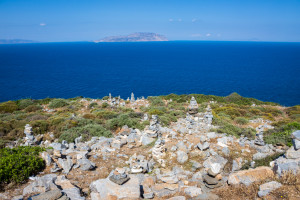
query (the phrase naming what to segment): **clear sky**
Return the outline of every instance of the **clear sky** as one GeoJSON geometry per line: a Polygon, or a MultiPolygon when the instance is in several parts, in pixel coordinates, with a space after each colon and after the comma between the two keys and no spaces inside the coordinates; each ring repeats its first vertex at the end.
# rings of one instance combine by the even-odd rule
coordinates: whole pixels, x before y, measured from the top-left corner
{"type": "Polygon", "coordinates": [[[135,32],[153,32],[165,35],[171,40],[211,40],[256,41],[293,41],[300,42],[300,0],[0,0],[0,39],[23,39],[52,42],[61,41],[85,41],[96,40],[108,36],[129,34],[135,32]]]}

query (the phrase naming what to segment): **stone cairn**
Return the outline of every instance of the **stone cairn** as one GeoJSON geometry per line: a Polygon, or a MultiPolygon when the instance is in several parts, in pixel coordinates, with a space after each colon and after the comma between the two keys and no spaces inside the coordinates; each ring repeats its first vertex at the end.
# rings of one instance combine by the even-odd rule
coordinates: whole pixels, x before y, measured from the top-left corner
{"type": "Polygon", "coordinates": [[[264,140],[263,139],[263,131],[259,131],[256,135],[254,143],[257,145],[262,146],[266,145],[265,144],[264,140]]]}
{"type": "Polygon", "coordinates": [[[151,167],[149,162],[145,159],[145,156],[141,155],[136,156],[136,154],[135,154],[129,159],[130,169],[130,173],[134,173],[132,174],[139,173],[144,173],[149,172],[151,171],[151,167]]]}
{"type": "Polygon", "coordinates": [[[220,187],[223,185],[222,178],[221,173],[220,175],[221,169],[221,165],[218,163],[213,163],[208,170],[206,175],[205,173],[203,176],[203,180],[205,184],[206,187],[212,189],[220,187]]]}
{"type": "Polygon", "coordinates": [[[204,114],[204,119],[206,123],[206,124],[210,126],[212,123],[213,117],[212,110],[209,104],[206,109],[205,116],[204,114]]]}
{"type": "Polygon", "coordinates": [[[165,160],[163,159],[166,155],[165,150],[165,146],[164,148],[165,141],[159,138],[155,143],[154,147],[152,149],[152,155],[153,159],[157,161],[162,167],[165,167],[165,160]]]}
{"type": "Polygon", "coordinates": [[[143,121],[145,121],[149,120],[148,114],[146,112],[143,117],[143,121]]]}
{"type": "Polygon", "coordinates": [[[109,180],[119,185],[121,185],[128,181],[130,178],[126,173],[125,169],[123,168],[116,168],[116,169],[113,173],[109,178],[109,180]]]}
{"type": "Polygon", "coordinates": [[[34,144],[35,138],[33,135],[32,128],[29,124],[26,124],[24,131],[25,135],[26,135],[24,139],[25,139],[25,146],[29,146],[34,144]]]}
{"type": "Polygon", "coordinates": [[[188,107],[188,113],[192,115],[199,113],[198,112],[198,106],[197,102],[194,97],[192,97],[190,103],[188,107]]]}
{"type": "Polygon", "coordinates": [[[145,132],[147,135],[147,136],[152,138],[161,137],[161,132],[159,130],[159,123],[158,116],[156,115],[152,115],[152,119],[151,119],[149,127],[145,132]]]}
{"type": "Polygon", "coordinates": [[[133,91],[131,94],[131,99],[130,100],[132,103],[135,102],[135,99],[133,91]]]}

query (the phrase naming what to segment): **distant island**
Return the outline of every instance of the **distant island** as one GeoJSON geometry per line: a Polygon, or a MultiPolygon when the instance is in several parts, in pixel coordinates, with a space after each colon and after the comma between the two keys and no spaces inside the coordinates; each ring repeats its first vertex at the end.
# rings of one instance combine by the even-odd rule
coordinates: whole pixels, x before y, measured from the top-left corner
{"type": "Polygon", "coordinates": [[[93,41],[97,43],[100,42],[136,42],[153,41],[168,41],[168,39],[164,36],[156,33],[138,32],[140,33],[135,33],[127,35],[119,36],[111,36],[103,38],[104,39],[93,41]]]}
{"type": "Polygon", "coordinates": [[[29,40],[17,39],[0,39],[0,44],[13,44],[28,43],[38,43],[38,41],[29,40]]]}

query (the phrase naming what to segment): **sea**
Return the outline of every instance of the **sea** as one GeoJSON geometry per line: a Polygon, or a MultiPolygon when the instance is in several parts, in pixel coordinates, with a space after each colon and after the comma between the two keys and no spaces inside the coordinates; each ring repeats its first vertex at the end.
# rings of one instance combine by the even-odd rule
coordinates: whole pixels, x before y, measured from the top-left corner
{"type": "Polygon", "coordinates": [[[268,42],[231,42],[209,41],[169,41],[166,42],[101,43],[83,42],[22,44],[6,44],[0,45],[0,102],[25,98],[39,99],[48,97],[63,98],[68,98],[80,96],[92,98],[102,98],[110,93],[114,96],[120,96],[125,99],[133,92],[136,97],[174,94],[189,94],[193,93],[226,96],[234,92],[246,97],[252,97],[264,101],[276,102],[286,106],[300,105],[300,43],[268,42]]]}

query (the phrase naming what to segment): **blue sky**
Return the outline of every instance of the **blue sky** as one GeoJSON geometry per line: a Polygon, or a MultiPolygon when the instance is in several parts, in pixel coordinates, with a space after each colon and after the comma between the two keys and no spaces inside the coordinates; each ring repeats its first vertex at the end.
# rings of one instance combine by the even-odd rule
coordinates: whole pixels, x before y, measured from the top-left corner
{"type": "Polygon", "coordinates": [[[208,40],[241,41],[277,41],[300,42],[300,0],[180,0],[76,0],[0,0],[0,39],[25,39],[49,42],[72,41],[87,41],[100,39],[106,36],[127,34],[135,32],[153,32],[165,35],[171,40],[208,40]]]}

